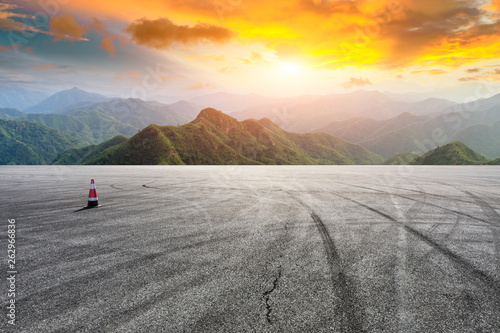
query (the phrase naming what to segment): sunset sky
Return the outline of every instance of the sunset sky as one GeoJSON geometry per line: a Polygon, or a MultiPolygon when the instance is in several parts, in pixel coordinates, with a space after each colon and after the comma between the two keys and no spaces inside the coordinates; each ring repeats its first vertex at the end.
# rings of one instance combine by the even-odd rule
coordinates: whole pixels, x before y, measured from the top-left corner
{"type": "Polygon", "coordinates": [[[485,97],[500,92],[500,1],[423,0],[381,1],[355,0],[277,0],[273,1],[247,0],[146,0],[142,1],[50,0],[18,1],[4,1],[0,5],[0,84],[52,92],[76,86],[86,90],[112,96],[152,99],[169,98],[173,100],[220,91],[281,95],[343,93],[359,89],[399,92],[455,92],[455,98],[485,97]]]}

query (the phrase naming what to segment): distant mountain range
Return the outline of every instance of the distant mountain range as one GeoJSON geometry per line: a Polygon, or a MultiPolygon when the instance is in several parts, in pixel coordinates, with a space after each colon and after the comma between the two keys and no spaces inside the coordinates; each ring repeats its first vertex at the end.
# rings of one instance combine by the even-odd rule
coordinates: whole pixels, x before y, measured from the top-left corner
{"type": "MultiPolygon", "coordinates": [[[[162,132],[175,133],[168,143],[177,150],[187,152],[177,162],[186,164],[235,163],[241,162],[269,164],[370,164],[374,163],[405,164],[412,162],[416,156],[455,141],[460,141],[487,159],[497,158],[500,154],[500,95],[464,104],[458,104],[447,100],[434,98],[418,101],[407,101],[374,91],[359,91],[349,94],[320,96],[308,95],[285,98],[270,98],[257,95],[243,95],[220,93],[199,97],[189,102],[183,101],[168,105],[153,101],[111,98],[73,88],[51,95],[25,109],[36,113],[24,113],[15,108],[0,108],[0,119],[14,122],[2,123],[5,128],[0,139],[0,143],[12,147],[4,153],[3,163],[49,163],[58,155],[57,163],[66,164],[90,163],[92,158],[111,149],[134,142],[123,138],[134,136],[152,124],[162,132]],[[195,146],[200,146],[193,137],[191,131],[198,132],[200,124],[207,119],[199,115],[200,106],[193,103],[221,105],[232,110],[241,122],[235,128],[243,126],[244,130],[227,142],[227,135],[209,129],[210,136],[198,134],[200,139],[225,143],[224,149],[230,149],[240,155],[237,159],[220,158],[209,153],[192,152],[180,138],[195,146]],[[287,147],[272,156],[261,151],[271,152],[250,129],[258,123],[274,141],[287,147]],[[60,145],[44,140],[39,141],[48,145],[48,149],[37,151],[41,146],[32,145],[40,133],[48,133],[56,129],[57,136],[64,144],[60,145]],[[366,148],[365,153],[372,154],[370,158],[359,158],[349,153],[347,148],[350,143],[366,148]],[[16,140],[32,150],[24,160],[17,155],[12,140],[16,140]],[[16,132],[11,129],[27,127],[34,129],[33,138],[25,132],[16,132]],[[250,144],[238,139],[240,135],[249,139],[250,144]],[[335,147],[332,137],[343,144],[335,147]],[[333,149],[339,154],[335,157],[328,150],[333,149]],[[195,118],[187,127],[175,126],[186,124],[195,118]],[[74,148],[62,155],[63,151],[70,147],[74,148]],[[250,152],[255,147],[257,156],[250,152]],[[9,156],[18,156],[9,161],[9,156]],[[303,138],[298,133],[306,134],[303,138]]],[[[36,96],[24,91],[19,91],[19,95],[36,96]]],[[[210,121],[204,128],[210,128],[214,125],[210,121]]],[[[238,121],[221,112],[224,117],[238,121]]],[[[22,99],[19,104],[24,104],[28,99],[22,99]]]]}
{"type": "Polygon", "coordinates": [[[40,102],[48,96],[42,92],[28,90],[14,85],[0,85],[0,108],[14,108],[19,110],[23,110],[40,102]]]}
{"type": "Polygon", "coordinates": [[[498,104],[493,104],[500,96],[495,96],[489,99],[482,100],[475,104],[473,108],[463,109],[467,106],[458,105],[454,107],[455,112],[447,112],[437,116],[418,116],[408,113],[404,113],[387,120],[377,120],[369,118],[353,118],[345,121],[333,122],[318,129],[318,131],[323,131],[349,141],[360,144],[372,151],[387,158],[403,152],[412,151],[422,153],[453,141],[461,141],[488,158],[494,158],[500,156],[500,99],[498,104]]]}
{"type": "Polygon", "coordinates": [[[17,120],[26,120],[42,124],[59,130],[72,136],[79,138],[83,144],[98,144],[120,134],[129,137],[151,124],[166,125],[173,125],[184,124],[192,120],[199,113],[199,106],[183,101],[168,105],[155,102],[146,102],[139,99],[107,99],[103,102],[90,103],[89,101],[71,104],[81,96],[93,96],[97,94],[89,94],[77,89],[70,89],[50,97],[39,104],[45,106],[49,105],[54,101],[62,101],[59,108],[55,107],[58,111],[64,111],[64,113],[38,113],[26,114],[14,109],[0,109],[0,119],[17,120]]]}
{"type": "Polygon", "coordinates": [[[24,113],[63,113],[70,110],[109,100],[109,98],[99,94],[93,93],[89,93],[75,87],[75,88],[70,89],[59,92],[43,100],[37,104],[24,109],[24,113]]]}
{"type": "Polygon", "coordinates": [[[313,132],[326,125],[335,121],[342,121],[357,117],[365,117],[377,120],[389,119],[405,112],[410,112],[415,115],[431,115],[443,113],[446,109],[458,105],[453,102],[441,99],[430,99],[418,102],[406,102],[395,100],[382,93],[375,91],[359,91],[347,94],[335,94],[324,96],[305,96],[301,98],[287,99],[268,104],[251,107],[242,112],[230,113],[239,120],[251,118],[268,118],[286,130],[302,133],[307,132],[313,132]]]}
{"type": "Polygon", "coordinates": [[[382,158],[358,145],[350,143],[324,133],[298,134],[285,131],[268,119],[255,120],[251,119],[241,122],[221,112],[211,108],[207,108],[201,111],[195,120],[185,125],[179,126],[161,126],[151,125],[125,142],[114,146],[86,159],[86,164],[229,164],[376,164],[382,163],[382,158]]]}

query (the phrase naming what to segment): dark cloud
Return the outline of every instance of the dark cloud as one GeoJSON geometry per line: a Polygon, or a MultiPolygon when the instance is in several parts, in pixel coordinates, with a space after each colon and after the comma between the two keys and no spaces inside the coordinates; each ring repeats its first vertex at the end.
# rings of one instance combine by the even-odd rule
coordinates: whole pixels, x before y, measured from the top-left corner
{"type": "Polygon", "coordinates": [[[469,68],[471,69],[466,69],[465,72],[470,73],[476,73],[480,71],[480,68],[469,68]]]}
{"type": "Polygon", "coordinates": [[[366,78],[364,79],[360,77],[359,79],[351,77],[349,81],[345,83],[342,84],[343,87],[347,89],[354,87],[359,87],[363,86],[372,85],[372,83],[367,79],[366,78]]]}
{"type": "Polygon", "coordinates": [[[169,47],[176,43],[186,44],[211,43],[225,43],[229,42],[231,38],[235,36],[235,33],[226,28],[205,23],[199,23],[192,27],[185,25],[177,25],[167,18],[160,18],[155,20],[141,19],[129,25],[125,31],[131,34],[132,38],[137,44],[159,49],[164,49],[169,47]]]}

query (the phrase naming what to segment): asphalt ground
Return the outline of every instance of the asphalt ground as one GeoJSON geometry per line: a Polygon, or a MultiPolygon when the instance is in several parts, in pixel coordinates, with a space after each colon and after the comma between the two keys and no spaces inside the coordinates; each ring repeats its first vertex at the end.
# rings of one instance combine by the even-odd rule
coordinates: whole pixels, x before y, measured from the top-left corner
{"type": "Polygon", "coordinates": [[[443,167],[299,166],[268,167],[232,166],[167,166],[149,167],[109,166],[38,166],[32,167],[0,166],[1,257],[0,279],[0,331],[27,332],[500,332],[500,167],[443,167]],[[15,291],[15,326],[8,323],[9,290],[7,256],[9,219],[15,219],[16,272],[15,291]],[[95,179],[100,207],[81,211],[87,203],[90,179],[95,179]]]}

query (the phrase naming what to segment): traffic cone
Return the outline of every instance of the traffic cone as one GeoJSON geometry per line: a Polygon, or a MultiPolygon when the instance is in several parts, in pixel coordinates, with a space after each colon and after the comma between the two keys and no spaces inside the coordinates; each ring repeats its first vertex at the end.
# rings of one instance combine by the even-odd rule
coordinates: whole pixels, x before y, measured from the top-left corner
{"type": "Polygon", "coordinates": [[[99,206],[98,205],[98,199],[96,191],[96,188],[94,183],[94,179],[92,179],[91,182],[89,194],[88,203],[88,208],[95,207],[99,206]]]}

